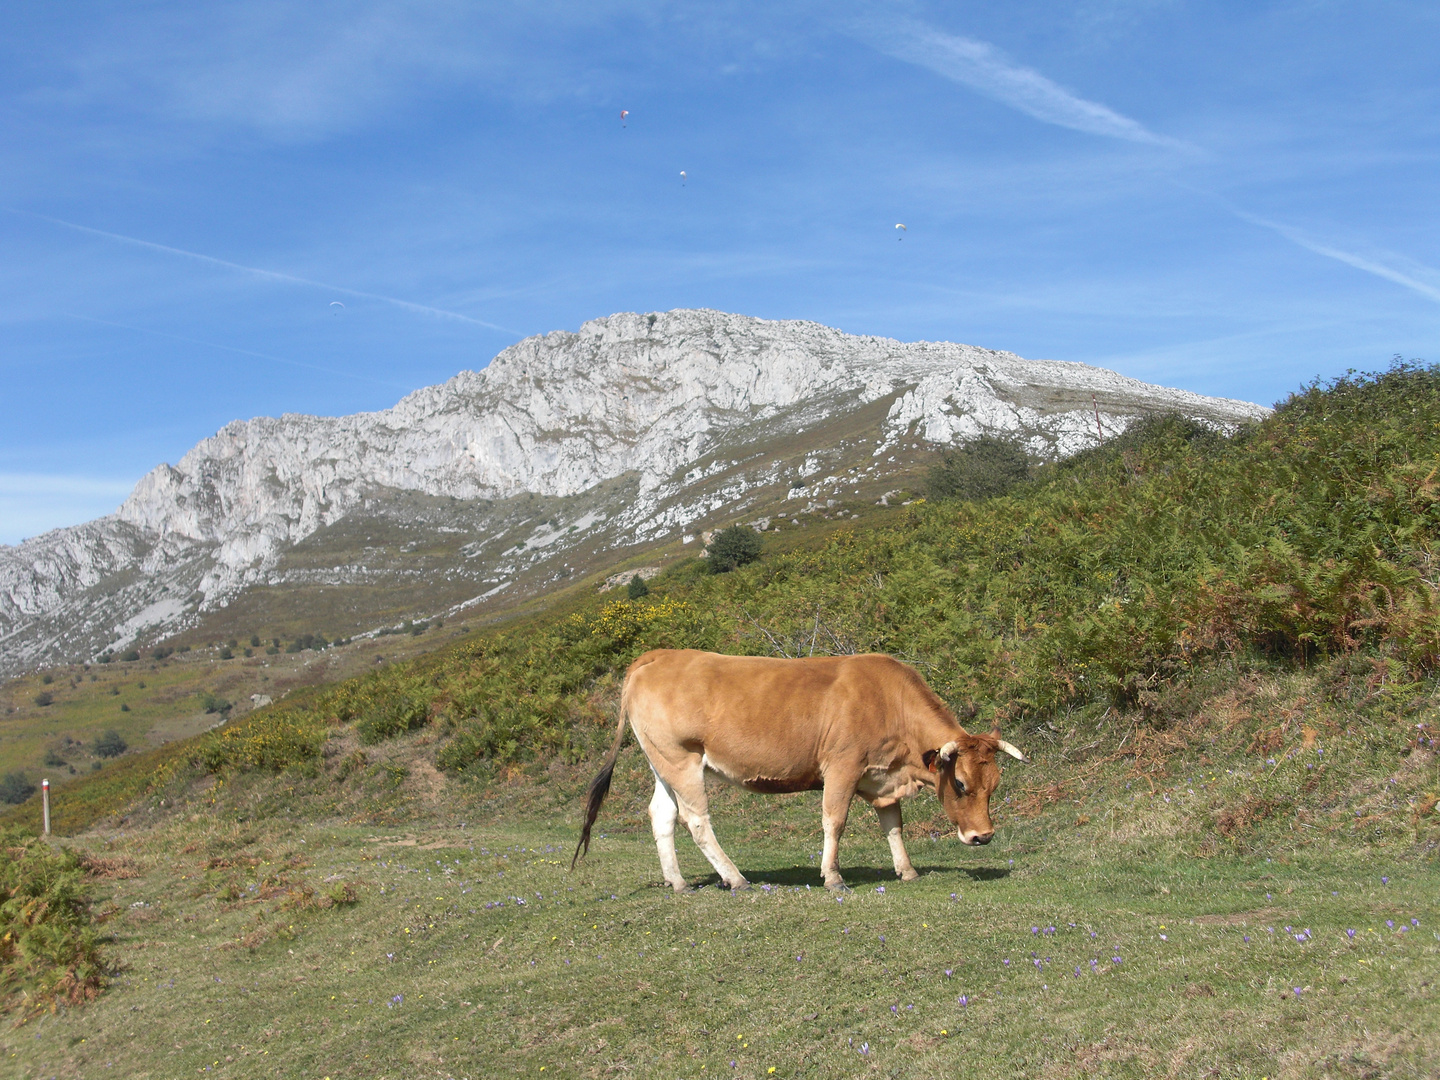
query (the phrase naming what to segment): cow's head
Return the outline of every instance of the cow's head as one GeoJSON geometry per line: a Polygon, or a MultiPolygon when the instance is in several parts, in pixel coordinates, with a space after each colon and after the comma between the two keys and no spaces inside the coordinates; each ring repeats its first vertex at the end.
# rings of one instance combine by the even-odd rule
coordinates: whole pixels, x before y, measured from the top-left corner
{"type": "Polygon", "coordinates": [[[998,731],[988,735],[965,735],[923,755],[928,768],[936,773],[937,792],[948,817],[956,826],[959,839],[967,845],[981,845],[989,843],[995,832],[988,812],[990,799],[999,782],[999,771],[996,761],[997,752],[1003,752],[1022,762],[1028,761],[1021,751],[1000,737],[998,731]]]}

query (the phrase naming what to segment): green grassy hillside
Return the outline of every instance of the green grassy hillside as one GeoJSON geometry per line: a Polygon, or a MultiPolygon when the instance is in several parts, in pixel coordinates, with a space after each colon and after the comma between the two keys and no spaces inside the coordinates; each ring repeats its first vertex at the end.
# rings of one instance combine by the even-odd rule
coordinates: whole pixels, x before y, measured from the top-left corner
{"type": "MultiPolygon", "coordinates": [[[[716,576],[695,559],[673,565],[637,600],[574,590],[531,617],[337,684],[310,687],[213,731],[126,758],[64,791],[56,825],[103,865],[137,875],[91,874],[96,903],[115,920],[118,955],[133,967],[100,1001],[56,1020],[50,1042],[19,1040],[5,1050],[46,1071],[114,1059],[135,1075],[169,1075],[206,1066],[252,1076],[249,1056],[283,1055],[279,1071],[483,1075],[497,1053],[509,1071],[702,1075],[712,1070],[843,1077],[878,1066],[891,1075],[976,1074],[1000,1046],[1007,1075],[1191,1075],[1220,1062],[1219,1075],[1430,1075],[1440,1063],[1432,990],[1436,968],[1437,682],[1436,540],[1440,537],[1440,370],[1406,366],[1298,393],[1263,424],[1227,440],[1175,419],[1155,421],[986,502],[925,502],[716,576]],[[999,838],[984,853],[960,850],[928,795],[906,808],[921,883],[893,885],[875,822],[858,811],[840,860],[857,893],[838,899],[818,893],[819,808],[813,795],[766,799],[722,789],[714,799],[716,830],[745,873],[769,886],[753,898],[672,898],[644,887],[658,876],[644,812],[648,772],[633,748],[623,756],[590,860],[574,877],[559,870],[574,842],[576,800],[612,733],[620,676],[632,657],[657,645],[792,655],[881,650],[911,661],[972,725],[999,724],[1036,762],[1007,768],[995,807],[999,838]],[[222,1038],[166,996],[176,982],[228,1024],[222,1038]],[[160,1034],[124,1049],[130,1007],[153,1010],[160,1034]],[[55,1040],[88,1038],[84,1015],[102,1016],[93,1051],[55,1040]],[[151,1041],[175,1064],[142,1066],[151,1041]],[[802,958],[780,963],[779,941],[802,958]],[[300,1020],[318,1007],[321,1031],[300,1020]]],[[[33,830],[39,813],[33,801],[3,819],[33,830]]],[[[681,856],[701,886],[714,880],[692,849],[681,856]]]]}

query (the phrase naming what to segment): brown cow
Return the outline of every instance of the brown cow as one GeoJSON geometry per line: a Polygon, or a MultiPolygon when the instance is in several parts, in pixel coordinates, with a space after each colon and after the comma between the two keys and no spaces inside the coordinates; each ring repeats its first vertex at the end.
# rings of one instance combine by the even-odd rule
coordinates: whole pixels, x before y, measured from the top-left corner
{"type": "Polygon", "coordinates": [[[571,868],[589,845],[591,829],[608,789],[628,720],[657,780],[649,810],[665,880],[678,892],[686,888],[673,845],[677,817],[685,823],[698,847],[731,889],[748,883],[716,841],[707,812],[706,771],[752,791],[777,794],[822,789],[824,844],[821,868],[826,887],[842,887],[836,854],[852,798],[857,794],[875,807],[890,844],[896,873],[905,881],[918,877],[903,845],[900,800],[926,786],[936,788],[945,811],[965,845],[987,844],[995,834],[987,808],[998,781],[997,750],[1025,762],[1023,754],[997,734],[970,735],[914,669],[880,654],[801,659],[731,656],[692,650],[655,650],[638,657],[625,674],[616,739],[601,771],[587,790],[584,826],[571,868]]]}

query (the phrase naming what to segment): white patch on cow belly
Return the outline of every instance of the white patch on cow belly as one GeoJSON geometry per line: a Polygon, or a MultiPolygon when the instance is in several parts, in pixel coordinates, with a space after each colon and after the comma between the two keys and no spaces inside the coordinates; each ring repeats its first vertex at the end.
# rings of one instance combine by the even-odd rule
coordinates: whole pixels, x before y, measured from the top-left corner
{"type": "Polygon", "coordinates": [[[743,780],[732,771],[711,759],[706,752],[702,757],[702,766],[705,770],[714,774],[724,781],[736,786],[743,786],[743,780]]]}

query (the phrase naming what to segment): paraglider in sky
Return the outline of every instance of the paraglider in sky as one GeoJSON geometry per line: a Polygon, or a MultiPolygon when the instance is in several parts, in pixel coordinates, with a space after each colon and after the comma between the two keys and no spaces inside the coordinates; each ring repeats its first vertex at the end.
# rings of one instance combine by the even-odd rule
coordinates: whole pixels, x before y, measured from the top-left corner
{"type": "Polygon", "coordinates": [[[330,305],[333,315],[339,315],[345,307],[344,303],[337,301],[332,301],[330,305]]]}
{"type": "Polygon", "coordinates": [[[622,127],[628,126],[626,123],[629,114],[629,110],[625,109],[620,111],[620,117],[622,121],[622,127]]]}
{"type": "Polygon", "coordinates": [[[682,185],[683,187],[687,179],[687,174],[685,170],[681,170],[679,175],[682,181],[682,185]]]}
{"type": "MultiPolygon", "coordinates": [[[[901,232],[908,232],[907,226],[902,223],[898,223],[895,225],[895,229],[901,232]]],[[[897,239],[903,240],[903,236],[897,236],[897,239]]]]}

